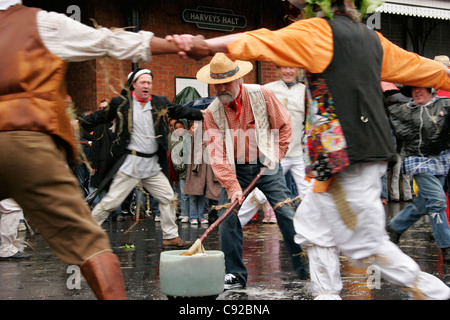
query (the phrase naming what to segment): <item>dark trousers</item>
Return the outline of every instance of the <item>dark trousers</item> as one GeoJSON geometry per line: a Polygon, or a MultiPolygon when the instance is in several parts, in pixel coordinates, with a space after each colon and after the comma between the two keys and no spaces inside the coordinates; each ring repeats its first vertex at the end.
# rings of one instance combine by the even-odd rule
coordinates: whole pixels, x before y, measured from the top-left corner
{"type": "MultiPolygon", "coordinates": [[[[221,249],[224,253],[225,257],[225,261],[226,273],[231,273],[238,277],[243,284],[247,284],[248,272],[243,260],[243,231],[238,218],[236,214],[231,214],[219,225],[221,245],[221,249]]],[[[287,249],[292,259],[294,269],[302,280],[309,275],[307,262],[300,253],[302,252],[301,246],[294,242],[295,231],[293,223],[293,218],[295,214],[293,208],[286,204],[275,209],[276,218],[287,249]]],[[[287,187],[282,167],[278,165],[278,170],[273,174],[263,175],[256,185],[265,195],[272,206],[291,197],[290,191],[287,187]]],[[[236,165],[236,175],[243,191],[257,175],[263,164],[257,164],[240,164],[236,165]]],[[[222,205],[230,201],[224,188],[222,188],[219,205],[222,205]]],[[[223,214],[226,209],[221,209],[219,215],[223,214]]]]}

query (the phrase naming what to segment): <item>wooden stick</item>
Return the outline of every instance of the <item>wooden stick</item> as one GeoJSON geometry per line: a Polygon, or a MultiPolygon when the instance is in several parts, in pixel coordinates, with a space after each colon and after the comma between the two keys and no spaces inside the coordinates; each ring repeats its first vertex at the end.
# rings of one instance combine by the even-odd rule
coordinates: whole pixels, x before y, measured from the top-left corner
{"type": "MultiPolygon", "coordinates": [[[[238,200],[235,200],[231,205],[213,224],[208,227],[199,239],[202,244],[210,233],[231,213],[238,204],[238,200]]],[[[256,184],[260,178],[267,168],[267,167],[263,166],[257,175],[252,181],[246,188],[243,192],[243,195],[246,196],[252,190],[253,190],[256,184]]],[[[182,253],[182,255],[192,255],[194,250],[196,252],[199,247],[198,241],[196,241],[193,246],[190,247],[186,253],[182,253]]]]}

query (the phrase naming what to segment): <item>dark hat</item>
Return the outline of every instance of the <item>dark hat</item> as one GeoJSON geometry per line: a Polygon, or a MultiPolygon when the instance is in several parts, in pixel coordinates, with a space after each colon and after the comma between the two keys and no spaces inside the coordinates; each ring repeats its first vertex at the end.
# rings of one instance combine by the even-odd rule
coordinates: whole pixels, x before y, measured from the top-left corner
{"type": "MultiPolygon", "coordinates": [[[[407,97],[411,98],[412,96],[412,88],[416,88],[418,86],[402,86],[404,87],[400,88],[400,92],[407,97]]],[[[432,93],[432,88],[425,88],[431,93],[432,93]]]]}

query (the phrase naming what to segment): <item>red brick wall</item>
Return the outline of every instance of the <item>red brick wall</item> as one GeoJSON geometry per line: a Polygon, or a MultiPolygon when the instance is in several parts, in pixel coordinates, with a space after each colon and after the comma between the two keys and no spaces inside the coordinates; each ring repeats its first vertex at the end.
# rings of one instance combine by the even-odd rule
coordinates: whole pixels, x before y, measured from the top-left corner
{"type": "MultiPolygon", "coordinates": [[[[220,1],[206,0],[197,2],[193,6],[191,1],[184,0],[172,1],[153,0],[143,11],[143,21],[141,29],[153,31],[157,37],[163,37],[168,34],[179,34],[183,33],[196,34],[203,34],[206,38],[220,36],[229,33],[200,29],[196,25],[183,22],[182,13],[185,8],[194,9],[199,5],[231,9],[238,15],[245,16],[248,24],[246,29],[234,30],[237,32],[254,29],[258,23],[255,18],[258,9],[254,7],[254,1],[248,0],[237,1],[232,6],[229,1],[220,1]]],[[[210,61],[210,57],[201,61],[182,60],[174,55],[154,56],[150,63],[140,63],[139,66],[151,69],[154,75],[154,83],[153,90],[154,94],[163,95],[172,101],[175,95],[175,77],[187,77],[194,78],[198,70],[210,61]]],[[[97,61],[97,76],[96,80],[97,88],[97,101],[110,98],[115,95],[111,87],[118,92],[126,79],[126,75],[132,70],[130,62],[120,62],[109,59],[105,61],[102,59],[97,61]],[[107,84],[104,79],[110,80],[107,84]]],[[[124,27],[126,22],[124,15],[120,13],[119,7],[106,0],[95,1],[95,18],[98,24],[107,27],[124,27]]],[[[276,29],[282,26],[282,13],[274,15],[274,8],[278,11],[282,9],[280,0],[266,1],[272,5],[262,8],[261,23],[258,25],[271,29],[276,29]]],[[[278,79],[275,66],[269,63],[261,63],[261,84],[278,79]]],[[[248,83],[256,83],[256,63],[254,61],[254,71],[243,79],[248,83]]],[[[215,95],[214,89],[210,87],[210,94],[215,95]]]]}

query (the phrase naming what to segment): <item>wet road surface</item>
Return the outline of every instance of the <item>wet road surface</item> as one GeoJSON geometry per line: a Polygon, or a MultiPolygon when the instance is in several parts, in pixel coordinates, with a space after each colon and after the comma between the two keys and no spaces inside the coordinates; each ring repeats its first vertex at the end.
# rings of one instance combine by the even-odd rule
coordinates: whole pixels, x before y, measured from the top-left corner
{"type": "MultiPolygon", "coordinates": [[[[96,299],[82,276],[80,282],[76,282],[77,271],[64,263],[57,258],[38,234],[32,235],[27,231],[19,234],[21,241],[26,246],[25,251],[32,256],[29,260],[10,262],[0,262],[0,300],[91,300],[96,299]]],[[[273,224],[261,224],[261,214],[258,220],[244,227],[244,259],[250,274],[246,289],[228,290],[218,295],[217,300],[309,300],[314,299],[307,292],[307,281],[298,280],[290,268],[290,260],[286,253],[278,226],[273,224]]],[[[159,279],[159,261],[160,253],[165,250],[162,246],[162,238],[160,224],[149,218],[136,224],[129,230],[134,222],[130,220],[130,216],[125,216],[125,221],[106,221],[103,225],[105,231],[109,234],[114,252],[119,256],[125,282],[128,300],[169,300],[160,290],[159,279]]],[[[438,277],[450,286],[450,265],[442,264],[442,256],[434,241],[429,221],[425,218],[421,220],[401,237],[400,248],[414,259],[423,270],[438,277]]],[[[409,297],[398,287],[382,280],[376,288],[368,289],[368,276],[365,270],[355,268],[346,257],[341,257],[341,272],[344,287],[341,296],[343,300],[405,300],[409,297]]],[[[193,226],[179,223],[180,236],[184,239],[194,241],[202,235],[208,225],[193,226]]],[[[203,243],[206,250],[220,250],[218,238],[218,230],[214,230],[203,243]]],[[[388,218],[395,214],[408,203],[389,203],[386,209],[388,218]]]]}

